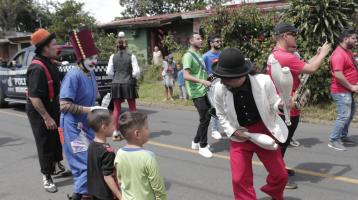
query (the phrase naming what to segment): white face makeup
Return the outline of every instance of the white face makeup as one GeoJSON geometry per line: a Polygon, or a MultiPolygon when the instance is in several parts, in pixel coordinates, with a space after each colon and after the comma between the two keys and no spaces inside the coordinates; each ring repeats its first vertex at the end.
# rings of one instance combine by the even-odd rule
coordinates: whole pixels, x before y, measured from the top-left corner
{"type": "Polygon", "coordinates": [[[90,71],[94,70],[95,67],[97,63],[97,55],[93,55],[93,56],[86,58],[83,62],[85,68],[90,71]]]}

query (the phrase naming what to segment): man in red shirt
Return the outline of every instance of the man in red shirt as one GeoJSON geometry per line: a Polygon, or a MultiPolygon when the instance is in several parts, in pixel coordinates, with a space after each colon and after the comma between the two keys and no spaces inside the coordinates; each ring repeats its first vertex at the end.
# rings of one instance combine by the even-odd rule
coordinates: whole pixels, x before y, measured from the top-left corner
{"type": "MultiPolygon", "coordinates": [[[[318,70],[325,57],[327,56],[331,49],[331,44],[326,43],[316,51],[318,53],[307,62],[301,59],[299,55],[296,51],[297,46],[296,41],[296,35],[299,31],[294,26],[288,23],[281,23],[276,26],[274,30],[276,45],[271,54],[268,60],[267,65],[267,72],[271,77],[271,63],[273,63],[273,59],[275,59],[280,63],[281,67],[289,67],[293,78],[293,83],[292,96],[293,96],[300,83],[299,75],[304,73],[305,74],[312,74],[318,70]]],[[[284,157],[287,148],[290,142],[299,123],[300,111],[299,109],[292,108],[290,112],[292,126],[288,126],[289,133],[286,143],[280,143],[282,156],[284,157]]],[[[285,189],[296,189],[297,185],[294,183],[288,182],[285,189]]],[[[289,175],[290,176],[294,175],[295,171],[291,170],[287,170],[289,175]]],[[[284,115],[281,113],[280,117],[284,119],[284,115]]]]}
{"type": "Polygon", "coordinates": [[[352,96],[354,93],[358,93],[358,73],[355,59],[353,54],[351,50],[357,45],[357,37],[356,33],[352,30],[344,30],[339,39],[340,44],[337,47],[330,58],[331,69],[332,73],[331,88],[331,93],[332,97],[336,103],[337,118],[332,132],[330,136],[329,147],[338,150],[346,150],[344,145],[355,144],[353,141],[348,138],[348,130],[350,123],[353,118],[355,114],[356,108],[355,102],[352,96]]]}

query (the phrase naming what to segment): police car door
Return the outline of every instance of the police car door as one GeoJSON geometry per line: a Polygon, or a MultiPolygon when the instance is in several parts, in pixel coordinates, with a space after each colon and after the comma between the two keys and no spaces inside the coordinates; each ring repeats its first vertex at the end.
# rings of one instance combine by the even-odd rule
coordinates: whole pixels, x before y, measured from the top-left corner
{"type": "Polygon", "coordinates": [[[27,69],[26,62],[26,51],[20,51],[15,55],[11,61],[10,66],[10,70],[9,70],[7,83],[8,85],[7,96],[9,97],[13,97],[18,98],[24,95],[26,90],[26,73],[27,69]]]}

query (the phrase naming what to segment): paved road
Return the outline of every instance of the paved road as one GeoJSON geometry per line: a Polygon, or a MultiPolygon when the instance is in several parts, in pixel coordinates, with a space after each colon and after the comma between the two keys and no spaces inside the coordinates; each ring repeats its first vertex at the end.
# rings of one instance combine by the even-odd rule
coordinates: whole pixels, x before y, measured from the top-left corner
{"type": "MultiPolygon", "coordinates": [[[[215,150],[215,157],[211,159],[202,158],[195,152],[188,148],[195,131],[198,118],[196,112],[140,107],[140,111],[147,113],[150,120],[151,140],[145,147],[155,152],[157,156],[165,182],[169,199],[174,200],[226,200],[233,199],[231,184],[228,151],[228,140],[216,141],[210,138],[211,145],[215,150]]],[[[297,131],[297,138],[304,146],[288,149],[286,161],[287,165],[296,169],[297,173],[294,179],[299,186],[297,190],[285,190],[285,200],[316,200],[320,199],[331,200],[347,200],[358,199],[358,165],[357,146],[352,146],[345,152],[334,151],[327,147],[327,138],[331,126],[321,125],[301,124],[297,131]]],[[[55,180],[59,188],[59,192],[52,194],[47,193],[42,189],[41,178],[34,141],[23,106],[13,106],[6,109],[0,109],[0,200],[66,200],[65,195],[72,192],[72,178],[59,178],[55,180]]],[[[267,173],[255,156],[254,161],[255,186],[258,200],[270,200],[265,194],[257,189],[264,184],[267,173]]],[[[358,129],[351,129],[352,138],[358,142],[358,129]]],[[[122,147],[124,142],[112,144],[117,148],[122,147]]]]}

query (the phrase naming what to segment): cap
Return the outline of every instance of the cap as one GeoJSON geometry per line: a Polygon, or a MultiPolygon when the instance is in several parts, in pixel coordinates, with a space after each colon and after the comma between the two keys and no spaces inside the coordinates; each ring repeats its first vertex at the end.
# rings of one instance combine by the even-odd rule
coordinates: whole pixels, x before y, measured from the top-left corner
{"type": "Polygon", "coordinates": [[[291,32],[297,33],[300,31],[291,24],[284,22],[282,23],[281,23],[275,26],[274,31],[275,35],[284,34],[282,33],[291,32]]]}
{"type": "Polygon", "coordinates": [[[53,39],[56,37],[54,33],[49,33],[46,29],[40,28],[31,35],[31,42],[36,48],[36,53],[39,53],[42,48],[46,45],[53,39]]]}

